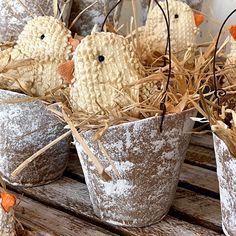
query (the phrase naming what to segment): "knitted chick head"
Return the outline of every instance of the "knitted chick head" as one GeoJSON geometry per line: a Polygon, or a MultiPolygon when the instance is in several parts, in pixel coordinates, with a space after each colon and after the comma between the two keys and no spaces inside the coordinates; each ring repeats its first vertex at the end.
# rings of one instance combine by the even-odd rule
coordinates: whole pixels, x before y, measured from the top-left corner
{"type": "Polygon", "coordinates": [[[19,82],[10,81],[6,81],[7,89],[19,90],[23,89],[37,96],[43,96],[53,90],[55,91],[59,88],[63,88],[67,87],[64,80],[57,71],[58,64],[65,62],[72,58],[72,53],[80,41],[72,38],[70,32],[61,21],[49,16],[34,17],[36,18],[28,22],[20,35],[14,48],[0,52],[0,67],[5,67],[8,63],[11,64],[24,63],[28,60],[32,60],[32,64],[27,63],[19,69],[18,68],[6,71],[9,78],[10,77],[16,78],[19,82]]]}
{"type": "Polygon", "coordinates": [[[27,23],[20,35],[19,35],[16,48],[18,48],[26,57],[40,61],[55,61],[68,60],[71,54],[72,48],[70,41],[71,36],[71,32],[65,27],[64,23],[50,16],[40,16],[35,18],[27,23]]]}
{"type": "MultiPolygon", "coordinates": [[[[193,48],[196,44],[196,38],[198,31],[198,26],[203,22],[203,16],[195,14],[189,6],[181,1],[177,0],[169,0],[169,9],[170,25],[171,43],[172,53],[176,53],[178,52],[185,51],[190,48],[193,48]]],[[[141,48],[145,51],[145,54],[151,54],[157,51],[161,53],[165,52],[167,41],[167,29],[165,20],[162,12],[158,6],[155,6],[149,13],[142,37],[140,39],[141,48]]],[[[160,2],[160,3],[168,18],[166,1],[160,2]]]]}
{"type": "Polygon", "coordinates": [[[71,103],[74,110],[82,110],[91,113],[101,112],[102,108],[109,108],[117,105],[124,106],[130,104],[130,99],[137,101],[139,96],[137,87],[129,87],[130,83],[134,83],[140,79],[143,73],[143,68],[132,47],[124,37],[112,33],[102,32],[100,33],[95,33],[83,39],[77,48],[74,55],[74,78],[71,84],[71,103]]]}

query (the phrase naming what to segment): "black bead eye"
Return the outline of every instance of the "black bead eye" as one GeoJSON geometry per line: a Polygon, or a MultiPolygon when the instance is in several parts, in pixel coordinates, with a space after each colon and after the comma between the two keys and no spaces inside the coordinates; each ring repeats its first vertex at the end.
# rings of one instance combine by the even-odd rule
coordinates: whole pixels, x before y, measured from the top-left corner
{"type": "Polygon", "coordinates": [[[98,61],[101,62],[105,61],[105,57],[103,55],[99,55],[98,57],[98,61]]]}
{"type": "Polygon", "coordinates": [[[46,37],[45,36],[43,33],[40,37],[41,41],[42,40],[46,37]]]}
{"type": "Polygon", "coordinates": [[[175,14],[175,19],[178,19],[179,17],[179,15],[177,14],[175,14]]]}

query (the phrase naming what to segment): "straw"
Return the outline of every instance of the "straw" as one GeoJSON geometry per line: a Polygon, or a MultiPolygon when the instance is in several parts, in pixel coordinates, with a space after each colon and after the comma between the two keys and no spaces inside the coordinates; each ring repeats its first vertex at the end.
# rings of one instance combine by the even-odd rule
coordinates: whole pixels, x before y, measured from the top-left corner
{"type": "Polygon", "coordinates": [[[62,110],[64,117],[65,121],[66,121],[70,128],[72,133],[76,139],[79,144],[83,147],[83,149],[88,156],[90,161],[93,163],[101,177],[106,181],[109,181],[113,179],[106,173],[106,172],[104,168],[100,162],[94,154],[93,154],[88,146],[81,135],[79,133],[69,118],[64,111],[65,110],[62,110]]]}
{"type": "Polygon", "coordinates": [[[19,2],[20,4],[28,14],[30,16],[33,18],[34,18],[34,15],[33,14],[28,8],[22,1],[23,0],[17,0],[18,4],[19,2]]]}
{"type": "Polygon", "coordinates": [[[99,1],[97,0],[95,2],[91,4],[79,13],[75,19],[74,19],[69,27],[70,30],[74,25],[85,12],[92,7],[99,1]]]}
{"type": "Polygon", "coordinates": [[[69,131],[68,131],[56,139],[51,142],[47,145],[35,153],[27,159],[21,164],[12,172],[12,176],[16,177],[17,176],[32,162],[42,154],[49,149],[62,140],[67,137],[71,134],[71,130],[69,131]]]}

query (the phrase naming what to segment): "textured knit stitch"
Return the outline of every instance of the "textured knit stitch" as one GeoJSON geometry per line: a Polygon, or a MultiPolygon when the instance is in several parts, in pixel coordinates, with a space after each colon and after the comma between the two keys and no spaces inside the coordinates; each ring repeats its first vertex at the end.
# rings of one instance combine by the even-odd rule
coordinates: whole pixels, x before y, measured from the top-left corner
{"type": "MultiPolygon", "coordinates": [[[[41,16],[35,18],[27,24],[22,32],[19,36],[16,46],[12,49],[10,49],[0,52],[0,68],[4,68],[7,64],[22,61],[29,59],[33,59],[32,65],[23,66],[7,72],[7,76],[15,78],[25,87],[31,88],[31,92],[35,95],[43,96],[48,92],[61,86],[64,85],[64,81],[61,76],[57,72],[57,68],[58,64],[65,62],[72,56],[72,47],[68,41],[71,36],[71,32],[67,29],[63,23],[53,17],[45,16],[41,16]]],[[[9,83],[9,89],[18,89],[19,87],[18,83],[11,82],[13,83],[9,83]]],[[[0,74],[0,79],[4,76],[0,74]]]]}

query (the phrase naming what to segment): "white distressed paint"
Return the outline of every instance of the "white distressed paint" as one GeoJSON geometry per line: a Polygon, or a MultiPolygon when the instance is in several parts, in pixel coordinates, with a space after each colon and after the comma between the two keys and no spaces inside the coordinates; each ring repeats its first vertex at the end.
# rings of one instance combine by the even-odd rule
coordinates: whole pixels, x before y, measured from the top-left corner
{"type": "Polygon", "coordinates": [[[217,165],[217,174],[219,182],[220,194],[223,228],[226,235],[236,235],[236,158],[231,155],[228,148],[225,143],[221,140],[214,134],[214,143],[215,153],[217,165]]]}
{"type": "MultiPolygon", "coordinates": [[[[64,140],[53,147],[44,154],[28,165],[26,169],[21,172],[16,178],[11,175],[12,171],[24,161],[36,152],[66,132],[64,129],[64,124],[57,119],[51,112],[47,111],[46,105],[39,101],[34,102],[24,102],[13,104],[0,104],[0,173],[6,181],[13,185],[19,185],[30,186],[48,183],[56,179],[62,175],[67,163],[67,160],[69,156],[69,144],[68,139],[64,140]]],[[[3,101],[7,99],[26,98],[27,96],[17,93],[8,91],[0,90],[0,100],[3,101]]]]}
{"type": "MultiPolygon", "coordinates": [[[[16,39],[20,33],[27,22],[33,18],[24,8],[19,2],[18,0],[12,0],[8,1],[4,0],[0,0],[0,42],[10,40],[11,38],[16,39]]],[[[21,2],[23,2],[27,7],[33,16],[48,15],[53,15],[53,1],[43,0],[25,0],[21,2]]],[[[64,22],[68,23],[72,1],[66,6],[63,16],[64,22]]],[[[59,0],[60,8],[61,8],[64,1],[63,0],[59,0]]]]}

